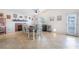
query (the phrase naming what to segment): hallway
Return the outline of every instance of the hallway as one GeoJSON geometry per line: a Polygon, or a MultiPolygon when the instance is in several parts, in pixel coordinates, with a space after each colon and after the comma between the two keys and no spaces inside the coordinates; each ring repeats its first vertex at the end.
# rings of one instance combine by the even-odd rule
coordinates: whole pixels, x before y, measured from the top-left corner
{"type": "Polygon", "coordinates": [[[0,49],[70,49],[68,48],[72,49],[77,48],[75,49],[79,48],[79,9],[0,9],[0,49]],[[32,34],[33,34],[33,37],[29,35],[32,34]]]}
{"type": "Polygon", "coordinates": [[[59,49],[70,48],[70,49],[75,48],[79,48],[79,37],[74,37],[60,34],[52,33],[48,32],[44,32],[41,38],[33,40],[28,39],[26,33],[20,32],[14,32],[16,33],[12,33],[0,36],[0,48],[3,49],[1,48],[8,49],[20,49],[18,48],[23,49],[53,49],[51,48],[55,49],[59,49]]]}

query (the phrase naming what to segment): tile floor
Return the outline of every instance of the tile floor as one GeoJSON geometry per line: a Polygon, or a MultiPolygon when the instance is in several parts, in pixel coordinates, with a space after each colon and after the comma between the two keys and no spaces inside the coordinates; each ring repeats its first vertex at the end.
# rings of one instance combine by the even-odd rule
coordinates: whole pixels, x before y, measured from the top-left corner
{"type": "Polygon", "coordinates": [[[17,33],[12,33],[4,35],[0,35],[0,49],[72,49],[79,48],[79,37],[76,37],[65,35],[53,33],[48,32],[50,33],[46,32],[45,32],[41,35],[42,36],[37,39],[33,40],[27,38],[27,34],[22,32],[15,32],[17,33]]]}

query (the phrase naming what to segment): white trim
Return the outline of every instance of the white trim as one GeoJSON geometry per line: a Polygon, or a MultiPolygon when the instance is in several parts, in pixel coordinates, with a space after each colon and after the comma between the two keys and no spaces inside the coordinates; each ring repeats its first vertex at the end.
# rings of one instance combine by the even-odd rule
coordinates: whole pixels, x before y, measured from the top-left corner
{"type": "Polygon", "coordinates": [[[76,32],[77,20],[77,15],[75,14],[71,14],[67,15],[67,34],[71,35],[76,35],[77,32],[76,32]],[[70,16],[74,16],[75,18],[75,32],[72,34],[73,33],[69,33],[68,28],[68,17],[70,16]]]}

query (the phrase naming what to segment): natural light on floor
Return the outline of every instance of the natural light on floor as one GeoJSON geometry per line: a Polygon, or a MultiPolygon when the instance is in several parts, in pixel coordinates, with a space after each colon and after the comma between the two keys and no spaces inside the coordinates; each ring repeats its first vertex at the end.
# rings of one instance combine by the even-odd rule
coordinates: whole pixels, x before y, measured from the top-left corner
{"type": "Polygon", "coordinates": [[[76,40],[74,37],[67,36],[66,39],[65,43],[67,48],[76,48],[76,43],[77,45],[76,40]]]}

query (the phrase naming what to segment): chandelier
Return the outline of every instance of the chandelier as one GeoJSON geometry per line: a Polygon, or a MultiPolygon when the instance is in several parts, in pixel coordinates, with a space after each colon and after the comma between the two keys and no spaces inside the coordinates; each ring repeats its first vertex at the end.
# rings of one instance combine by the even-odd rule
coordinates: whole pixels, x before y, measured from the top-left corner
{"type": "Polygon", "coordinates": [[[36,13],[36,14],[40,12],[39,9],[33,9],[34,13],[36,13]]]}

